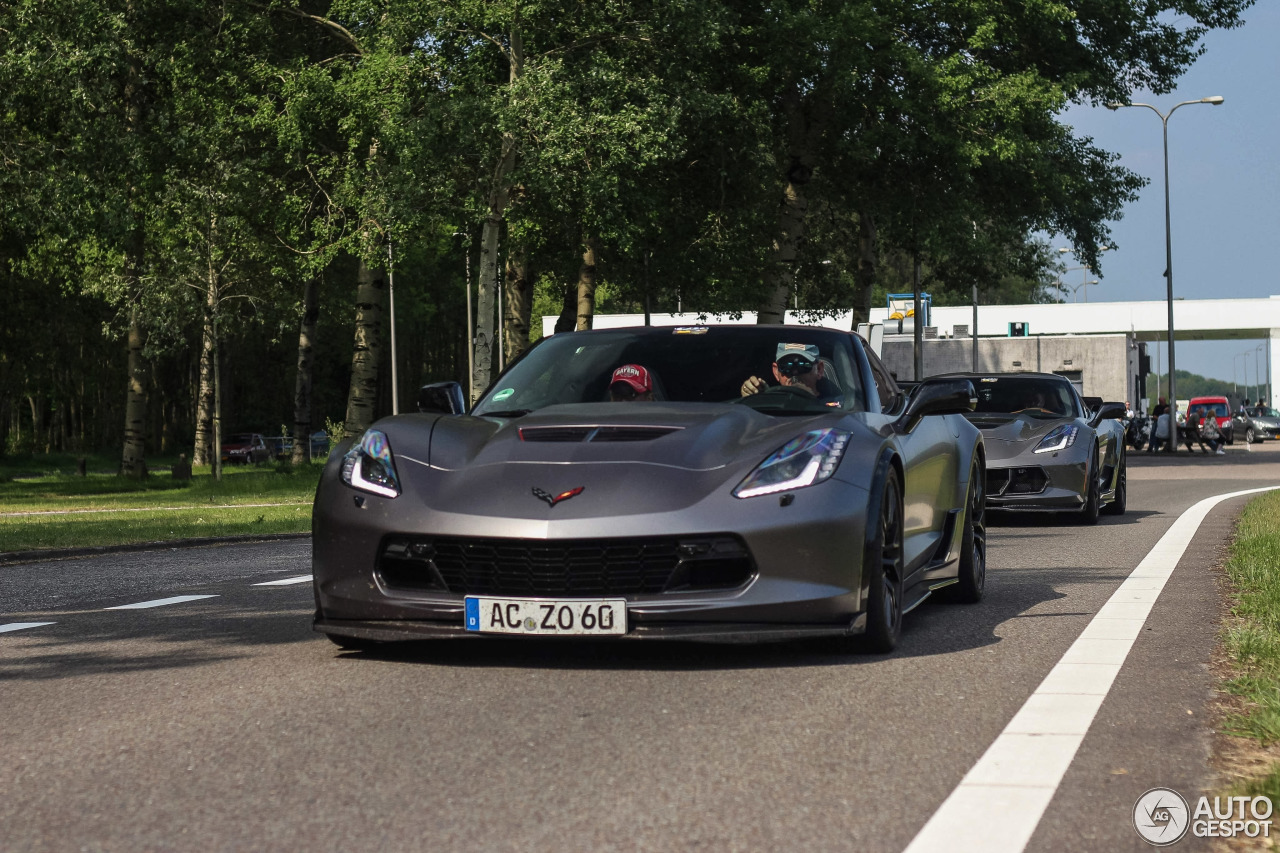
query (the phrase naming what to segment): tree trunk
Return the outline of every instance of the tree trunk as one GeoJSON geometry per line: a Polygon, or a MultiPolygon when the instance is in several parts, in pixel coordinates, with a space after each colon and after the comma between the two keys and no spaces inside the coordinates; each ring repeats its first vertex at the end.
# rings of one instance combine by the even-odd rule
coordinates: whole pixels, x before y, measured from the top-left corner
{"type": "Polygon", "coordinates": [[[147,395],[146,391],[147,367],[143,354],[145,338],[139,318],[140,309],[135,305],[131,308],[127,344],[128,350],[127,363],[128,385],[121,470],[123,476],[136,479],[144,478],[147,474],[145,455],[147,395]]]}
{"type": "Polygon", "coordinates": [[[504,307],[504,349],[508,365],[529,347],[533,290],[533,284],[529,271],[527,249],[522,246],[513,246],[508,249],[506,265],[506,299],[504,307]]]}
{"type": "Polygon", "coordinates": [[[207,282],[202,334],[202,346],[200,355],[195,438],[192,461],[193,466],[211,464],[212,456],[220,452],[220,448],[213,446],[213,417],[214,389],[213,384],[215,341],[214,317],[217,305],[217,295],[212,284],[207,282]]]}
{"type": "MultiPolygon", "coordinates": [[[[488,201],[488,211],[482,230],[476,321],[473,339],[473,371],[471,379],[471,402],[475,403],[489,384],[491,373],[495,304],[498,279],[498,242],[512,188],[511,181],[517,158],[517,144],[513,133],[503,133],[500,158],[491,177],[488,201]]],[[[523,48],[521,36],[513,27],[510,37],[509,70],[509,82],[513,84],[520,78],[523,68],[523,48]]]]}
{"type": "MultiPolygon", "coordinates": [[[[765,276],[766,293],[756,321],[760,324],[781,324],[785,322],[785,313],[795,293],[797,261],[807,237],[807,213],[808,203],[805,188],[811,179],[814,167],[812,140],[821,135],[821,122],[808,120],[805,114],[805,98],[795,85],[784,99],[783,105],[788,121],[787,173],[772,249],[773,258],[765,276]]],[[[821,102],[817,95],[810,93],[809,100],[821,102]]]]}
{"type": "Polygon", "coordinates": [[[319,280],[316,276],[306,283],[304,291],[304,307],[299,336],[294,406],[294,437],[291,462],[296,465],[310,460],[310,450],[312,383],[314,357],[313,346],[317,325],[319,308],[318,304],[319,280]]]}
{"type": "Polygon", "coordinates": [[[344,437],[352,437],[363,431],[375,420],[379,369],[381,354],[381,331],[386,281],[382,271],[372,269],[362,259],[359,265],[355,340],[350,384],[344,428],[344,437]]]}
{"type": "Polygon", "coordinates": [[[864,211],[859,214],[858,256],[854,273],[855,293],[853,309],[853,326],[855,330],[859,323],[869,322],[871,306],[871,300],[877,280],[878,244],[878,234],[873,215],[864,211]]]}
{"type": "Polygon", "coordinates": [[[212,421],[213,455],[211,460],[213,476],[216,481],[221,481],[223,472],[223,465],[221,451],[221,447],[223,440],[222,423],[221,419],[223,395],[220,366],[220,349],[217,335],[218,317],[216,310],[213,319],[213,348],[209,354],[213,369],[213,408],[212,421]]]}
{"type": "MultiPolygon", "coordinates": [[[[141,189],[136,181],[131,181],[128,190],[131,214],[134,220],[124,259],[124,275],[132,302],[127,340],[127,389],[124,433],[120,474],[125,477],[141,479],[147,476],[145,457],[147,395],[147,366],[143,353],[145,337],[140,317],[139,301],[143,287],[142,278],[145,245],[141,189]]],[[[131,56],[123,96],[127,132],[131,138],[140,133],[143,117],[142,73],[137,58],[131,56]]],[[[127,16],[133,18],[134,8],[130,3],[127,16]]]]}
{"type": "Polygon", "coordinates": [[[597,255],[598,243],[594,236],[587,236],[584,241],[584,248],[579,275],[577,293],[577,315],[576,330],[588,330],[592,328],[597,282],[597,255]]]}
{"type": "Polygon", "coordinates": [[[489,211],[482,228],[477,305],[474,333],[474,349],[471,403],[474,403],[488,386],[491,377],[494,331],[494,321],[498,272],[498,245],[506,206],[510,197],[509,177],[514,168],[516,147],[514,137],[508,134],[503,137],[503,154],[492,178],[489,199],[489,211]]]}
{"type": "Polygon", "coordinates": [[[576,324],[575,318],[577,306],[577,288],[576,283],[568,282],[563,286],[562,301],[562,307],[554,328],[554,334],[574,331],[576,324]]]}

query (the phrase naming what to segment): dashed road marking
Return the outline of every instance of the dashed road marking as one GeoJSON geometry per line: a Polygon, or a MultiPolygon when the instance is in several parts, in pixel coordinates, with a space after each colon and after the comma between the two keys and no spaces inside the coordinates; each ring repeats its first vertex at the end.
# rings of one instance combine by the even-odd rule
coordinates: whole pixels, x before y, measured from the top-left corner
{"type": "Polygon", "coordinates": [[[312,575],[306,575],[265,582],[253,584],[253,586],[282,586],[286,585],[299,584],[312,581],[312,575]]]}
{"type": "Polygon", "coordinates": [[[1280,488],[1275,486],[1234,492],[1201,500],[1182,514],[1109,599],[992,744],[906,848],[907,853],[1021,853],[1035,831],[1162,590],[1207,514],[1221,501],[1280,488]]]}
{"type": "Polygon", "coordinates": [[[15,623],[0,624],[0,633],[16,631],[56,624],[55,622],[19,622],[15,623]]]}
{"type": "Polygon", "coordinates": [[[192,601],[217,597],[217,595],[184,595],[124,605],[109,607],[104,609],[111,610],[138,609],[147,609],[188,602],[192,601]]]}

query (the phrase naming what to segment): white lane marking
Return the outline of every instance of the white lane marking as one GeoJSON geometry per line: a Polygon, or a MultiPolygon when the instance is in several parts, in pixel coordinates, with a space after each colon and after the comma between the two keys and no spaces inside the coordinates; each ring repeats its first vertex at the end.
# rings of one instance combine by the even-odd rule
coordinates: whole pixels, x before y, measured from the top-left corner
{"type": "Polygon", "coordinates": [[[10,632],[49,625],[56,624],[55,622],[19,622],[17,623],[0,624],[0,633],[10,632]]]}
{"type": "Polygon", "coordinates": [[[1184,512],[1123,582],[988,749],[907,847],[905,853],[1021,853],[1031,838],[1150,613],[1151,608],[1207,514],[1223,500],[1278,489],[1280,485],[1234,492],[1204,499],[1184,512]]]}
{"type": "Polygon", "coordinates": [[[281,586],[286,585],[299,584],[312,581],[312,575],[306,575],[259,583],[253,584],[253,586],[281,586]]]}
{"type": "Polygon", "coordinates": [[[217,597],[217,595],[184,595],[155,600],[141,602],[132,604],[109,607],[104,609],[111,610],[136,609],[146,609],[217,597]]]}

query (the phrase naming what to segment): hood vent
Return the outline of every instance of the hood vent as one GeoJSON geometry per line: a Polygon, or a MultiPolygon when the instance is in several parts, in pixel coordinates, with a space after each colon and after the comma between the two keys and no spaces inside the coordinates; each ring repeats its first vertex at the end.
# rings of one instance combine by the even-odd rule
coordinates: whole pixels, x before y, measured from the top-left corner
{"type": "Polygon", "coordinates": [[[584,426],[567,426],[563,427],[523,427],[518,431],[522,440],[528,442],[623,442],[646,441],[658,438],[679,430],[682,427],[656,426],[604,426],[600,427],[584,426]]]}

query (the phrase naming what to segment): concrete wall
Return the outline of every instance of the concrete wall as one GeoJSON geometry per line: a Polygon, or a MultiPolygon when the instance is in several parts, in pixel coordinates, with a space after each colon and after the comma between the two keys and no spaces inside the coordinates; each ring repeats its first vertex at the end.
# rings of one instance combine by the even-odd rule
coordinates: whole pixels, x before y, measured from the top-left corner
{"type": "MultiPolygon", "coordinates": [[[[1137,374],[1137,348],[1129,335],[1041,336],[1010,338],[978,338],[978,372],[1005,372],[1026,371],[1052,373],[1080,373],[1082,395],[1100,397],[1108,401],[1130,401],[1137,407],[1134,379],[1137,374]]],[[[972,355],[972,338],[929,339],[922,341],[924,376],[973,370],[972,355]]],[[[884,362],[898,379],[913,380],[913,339],[905,336],[886,336],[881,354],[884,362]]]]}

